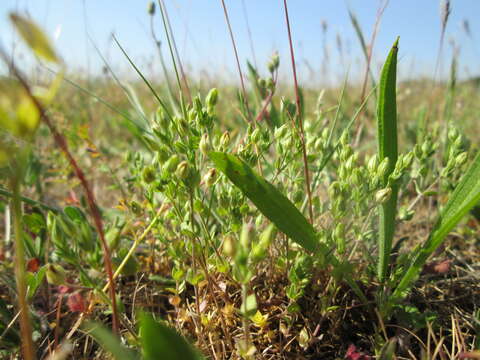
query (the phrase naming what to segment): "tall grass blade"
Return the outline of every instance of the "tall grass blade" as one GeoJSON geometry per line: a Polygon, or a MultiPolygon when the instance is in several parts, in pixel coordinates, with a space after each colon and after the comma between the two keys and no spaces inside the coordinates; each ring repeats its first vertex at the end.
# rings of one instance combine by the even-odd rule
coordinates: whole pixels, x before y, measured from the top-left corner
{"type": "Polygon", "coordinates": [[[128,349],[121,343],[120,339],[109,330],[102,326],[102,325],[90,322],[86,324],[85,328],[87,331],[103,349],[112,355],[115,360],[138,360],[140,357],[135,356],[134,352],[128,349]]]}
{"type": "Polygon", "coordinates": [[[143,314],[140,323],[140,335],[143,351],[144,360],[169,359],[200,360],[205,358],[195,349],[180,335],[173,329],[159,322],[154,320],[152,316],[148,314],[143,314]]]}
{"type": "Polygon", "coordinates": [[[172,117],[168,108],[151,84],[135,64],[123,47],[121,45],[115,36],[113,34],[113,39],[119,48],[130,64],[143,81],[147,86],[151,92],[152,94],[157,100],[165,112],[167,116],[171,121],[172,117]]]}
{"type": "Polygon", "coordinates": [[[395,220],[398,192],[398,185],[394,183],[388,184],[389,177],[395,167],[398,155],[397,142],[397,120],[396,97],[396,79],[398,44],[398,37],[387,58],[382,70],[379,86],[379,94],[377,106],[377,125],[378,153],[380,161],[387,157],[389,161],[389,166],[382,179],[382,184],[385,188],[390,185],[392,192],[390,198],[380,206],[379,213],[379,230],[378,247],[379,251],[378,270],[378,278],[382,282],[386,279],[389,263],[390,255],[395,228],[395,220]]]}
{"type": "Polygon", "coordinates": [[[294,241],[310,252],[315,252],[318,248],[319,244],[317,240],[314,228],[288,198],[287,198],[270,183],[262,177],[258,175],[244,162],[235,156],[219,152],[213,152],[209,154],[210,158],[214,163],[216,168],[225,174],[233,184],[237,186],[244,194],[248,198],[254,203],[261,213],[274,223],[278,229],[282,231],[294,241]]]}
{"type": "MultiPolygon", "coordinates": [[[[262,177],[258,175],[244,162],[235,156],[219,152],[212,152],[208,155],[214,163],[216,168],[225,174],[234,185],[235,185],[254,203],[261,213],[274,223],[277,228],[306,250],[325,256],[325,261],[330,264],[335,268],[339,268],[342,264],[329,250],[326,245],[318,241],[316,235],[315,230],[302,213],[297,209],[293,203],[280,192],[270,183],[262,177]]],[[[362,291],[352,278],[350,273],[345,273],[344,276],[345,281],[362,301],[366,302],[368,301],[362,291]]]]}
{"type": "Polygon", "coordinates": [[[480,151],[450,197],[445,207],[441,212],[437,221],[426,242],[412,255],[412,261],[409,261],[410,265],[401,279],[392,296],[394,300],[402,299],[406,294],[411,284],[417,277],[430,255],[438,248],[449,233],[458,223],[480,200],[480,151]]]}

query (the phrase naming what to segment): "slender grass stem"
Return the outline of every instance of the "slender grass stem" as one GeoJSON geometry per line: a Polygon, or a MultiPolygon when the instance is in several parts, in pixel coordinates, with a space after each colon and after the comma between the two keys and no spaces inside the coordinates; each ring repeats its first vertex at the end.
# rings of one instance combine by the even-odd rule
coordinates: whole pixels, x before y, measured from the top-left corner
{"type": "Polygon", "coordinates": [[[22,238],[22,231],[21,220],[22,214],[20,192],[20,181],[18,173],[11,178],[11,185],[13,196],[14,229],[15,235],[15,274],[18,300],[20,315],[20,327],[22,338],[22,352],[25,360],[31,360],[35,359],[35,354],[34,345],[32,337],[32,329],[29,315],[29,311],[26,297],[27,293],[27,288],[25,274],[25,261],[24,244],[22,238]]]}
{"type": "Polygon", "coordinates": [[[221,0],[222,5],[226,23],[228,28],[236,61],[236,63],[240,79],[241,86],[244,99],[244,103],[246,108],[249,122],[251,122],[251,116],[248,102],[248,98],[243,78],[243,74],[241,68],[237,49],[235,40],[231,26],[227,9],[226,5],[224,0],[221,0]]]}
{"type": "Polygon", "coordinates": [[[305,183],[308,200],[308,206],[309,212],[310,222],[313,223],[313,206],[311,190],[310,185],[310,177],[308,164],[306,147],[303,123],[301,105],[297,77],[294,52],[289,18],[287,4],[287,0],[283,0],[284,5],[285,17],[287,28],[289,43],[293,75],[295,92],[296,100],[296,109],[299,127],[299,137],[301,142],[302,148],[302,153],[304,168],[305,183]]]}
{"type": "Polygon", "coordinates": [[[181,58],[179,54],[175,39],[171,25],[170,19],[168,13],[168,11],[165,5],[163,0],[159,0],[162,2],[163,6],[164,13],[166,21],[169,31],[170,39],[172,43],[178,63],[180,71],[185,88],[186,88],[189,101],[192,103],[192,98],[190,89],[188,84],[183,65],[182,64],[181,58]]]}

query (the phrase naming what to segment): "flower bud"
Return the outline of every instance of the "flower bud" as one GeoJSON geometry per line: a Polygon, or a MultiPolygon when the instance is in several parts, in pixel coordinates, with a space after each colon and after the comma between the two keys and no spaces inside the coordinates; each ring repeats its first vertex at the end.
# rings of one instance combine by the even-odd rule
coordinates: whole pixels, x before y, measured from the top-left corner
{"type": "Polygon", "coordinates": [[[213,110],[213,109],[217,103],[218,99],[218,92],[217,88],[212,88],[207,95],[205,100],[207,107],[208,111],[213,110]]]}
{"type": "Polygon", "coordinates": [[[345,225],[342,223],[338,223],[334,230],[334,235],[333,233],[337,246],[338,252],[341,254],[345,252],[345,225]]]}
{"type": "Polygon", "coordinates": [[[199,148],[203,155],[204,154],[206,156],[210,150],[209,137],[207,133],[204,133],[201,138],[199,144],[199,148]]]}
{"type": "Polygon", "coordinates": [[[217,179],[217,170],[214,168],[210,168],[204,177],[203,182],[204,182],[206,186],[210,187],[215,184],[215,183],[217,179]]]}
{"type": "Polygon", "coordinates": [[[249,249],[251,244],[254,239],[255,235],[255,231],[254,227],[252,223],[245,223],[242,228],[242,231],[240,237],[240,245],[241,245],[243,249],[249,249]]]}
{"type": "Polygon", "coordinates": [[[230,142],[230,135],[228,131],[225,131],[222,135],[220,139],[220,146],[222,149],[226,149],[228,146],[230,142]]]}
{"type": "Polygon", "coordinates": [[[148,184],[153,182],[156,178],[156,176],[155,169],[151,166],[146,166],[142,172],[142,178],[144,182],[148,184]]]}
{"type": "Polygon", "coordinates": [[[275,129],[274,134],[275,141],[276,140],[280,140],[284,138],[287,134],[288,130],[287,124],[283,124],[283,125],[275,129]]]}
{"type": "Polygon", "coordinates": [[[272,73],[279,68],[279,56],[278,52],[275,52],[271,57],[267,65],[269,71],[272,73]]]}
{"type": "Polygon", "coordinates": [[[148,5],[148,13],[151,17],[152,16],[155,14],[155,3],[152,1],[150,1],[148,5]]]}
{"type": "Polygon", "coordinates": [[[250,255],[253,262],[256,263],[264,259],[267,253],[268,248],[275,236],[275,228],[273,224],[271,224],[259,235],[259,240],[253,247],[250,255]]]}
{"type": "Polygon", "coordinates": [[[350,145],[347,144],[346,143],[340,153],[340,158],[342,161],[346,161],[353,153],[353,151],[350,145]]]}
{"type": "Polygon", "coordinates": [[[172,172],[176,169],[178,164],[180,161],[179,156],[175,154],[173,155],[172,155],[164,165],[164,170],[168,172],[172,172]]]}
{"type": "Polygon", "coordinates": [[[66,272],[63,267],[57,264],[47,264],[47,268],[46,273],[47,282],[52,285],[61,285],[65,283],[66,281],[66,272]]]}
{"type": "Polygon", "coordinates": [[[377,170],[377,176],[381,178],[386,174],[389,167],[389,161],[388,157],[385,157],[381,162],[378,167],[377,170]]]}
{"type": "Polygon", "coordinates": [[[328,191],[330,198],[333,198],[331,199],[338,197],[342,192],[340,184],[338,181],[335,181],[329,186],[328,191]]]}
{"type": "Polygon", "coordinates": [[[378,157],[377,155],[373,155],[369,160],[367,164],[367,168],[369,172],[373,174],[376,173],[379,162],[378,157]]]}
{"type": "Polygon", "coordinates": [[[350,172],[354,169],[356,161],[357,161],[358,157],[356,154],[353,154],[347,159],[345,163],[345,167],[348,172],[350,172]]]}
{"type": "Polygon", "coordinates": [[[259,128],[258,127],[252,132],[251,136],[251,139],[253,143],[258,143],[261,137],[261,133],[259,128]]]}
{"type": "Polygon", "coordinates": [[[225,236],[222,249],[226,256],[234,257],[236,253],[236,250],[235,241],[232,236],[228,235],[226,236],[225,236]]]}
{"type": "Polygon", "coordinates": [[[453,127],[449,129],[448,134],[448,139],[451,141],[449,142],[454,142],[457,138],[459,135],[459,134],[456,128],[453,127]]]}
{"type": "Polygon", "coordinates": [[[392,193],[392,189],[389,187],[385,188],[384,188],[377,191],[375,195],[375,199],[378,204],[382,204],[388,201],[389,200],[392,193]]]}
{"type": "Polygon", "coordinates": [[[178,165],[175,172],[178,178],[184,180],[188,178],[190,172],[189,165],[187,161],[183,161],[178,164],[178,165]]]}
{"type": "Polygon", "coordinates": [[[455,165],[458,166],[462,166],[467,160],[467,156],[468,156],[467,152],[463,152],[456,156],[455,161],[455,165]]]}
{"type": "Polygon", "coordinates": [[[403,159],[403,168],[405,169],[411,166],[412,162],[413,162],[414,154],[413,152],[410,152],[406,154],[403,159]]]}
{"type": "Polygon", "coordinates": [[[429,141],[427,139],[421,146],[422,153],[425,155],[427,155],[429,154],[431,149],[431,145],[429,141]]]}

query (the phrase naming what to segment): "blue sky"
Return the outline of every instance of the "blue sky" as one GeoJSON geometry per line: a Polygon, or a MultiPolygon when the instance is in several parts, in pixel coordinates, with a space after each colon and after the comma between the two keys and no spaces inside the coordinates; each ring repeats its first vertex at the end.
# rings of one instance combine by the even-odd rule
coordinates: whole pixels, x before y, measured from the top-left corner
{"type": "MultiPolygon", "coordinates": [[[[0,7],[0,37],[5,47],[11,48],[13,33],[7,19],[8,12],[16,9],[19,13],[27,13],[53,37],[60,53],[72,69],[81,69],[96,72],[101,68],[101,61],[86,36],[86,28],[93,40],[115,68],[127,71],[127,64],[119,51],[109,40],[109,35],[113,32],[139,65],[147,71],[160,74],[160,68],[150,32],[150,20],[146,10],[148,1],[144,0],[0,0],[0,7]]],[[[338,81],[349,67],[352,77],[363,74],[364,63],[358,41],[348,16],[348,6],[354,11],[368,40],[374,25],[379,0],[289,0],[289,9],[297,61],[303,80],[338,81]],[[325,41],[330,61],[325,61],[322,28],[322,20],[328,25],[325,41]],[[336,43],[337,33],[342,40],[344,56],[340,57],[336,43]]],[[[199,74],[203,71],[225,77],[236,76],[232,49],[225,23],[220,0],[165,0],[181,57],[191,73],[199,74]]],[[[439,0],[390,0],[382,19],[374,51],[374,68],[378,67],[396,37],[400,36],[400,70],[403,77],[433,74],[438,48],[440,32],[439,0]]],[[[281,0],[226,0],[243,67],[247,59],[253,60],[248,34],[243,3],[247,12],[256,60],[259,65],[263,66],[272,52],[278,50],[281,57],[281,69],[284,76],[289,74],[288,42],[281,0]]],[[[477,44],[480,37],[480,24],[476,18],[480,12],[480,0],[452,0],[452,12],[447,29],[443,54],[444,70],[448,67],[452,55],[451,38],[460,49],[459,71],[463,76],[476,75],[480,72],[479,51],[477,44]],[[467,36],[462,26],[464,19],[469,22],[473,40],[467,36]]],[[[155,18],[155,27],[158,34],[162,37],[162,24],[157,10],[155,18]]],[[[168,59],[167,47],[164,47],[164,57],[168,59]]],[[[23,49],[17,47],[17,54],[22,53],[23,49]]]]}

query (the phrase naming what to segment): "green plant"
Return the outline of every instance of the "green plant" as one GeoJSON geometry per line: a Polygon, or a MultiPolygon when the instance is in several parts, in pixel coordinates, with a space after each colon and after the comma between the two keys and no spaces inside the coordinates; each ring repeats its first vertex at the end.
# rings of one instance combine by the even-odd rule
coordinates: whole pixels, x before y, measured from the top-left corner
{"type": "Polygon", "coordinates": [[[395,180],[391,181],[390,177],[394,170],[397,163],[398,153],[397,146],[397,120],[396,97],[396,82],[398,43],[398,38],[392,48],[383,67],[379,85],[379,94],[377,104],[377,132],[379,161],[388,161],[388,167],[381,179],[381,184],[384,189],[390,189],[385,200],[382,199],[379,211],[379,224],[378,247],[379,256],[378,265],[378,277],[380,282],[384,282],[388,274],[387,274],[395,227],[397,209],[398,185],[395,180]]]}
{"type": "Polygon", "coordinates": [[[127,348],[123,345],[118,337],[99,324],[91,323],[86,324],[85,329],[101,346],[117,360],[127,360],[142,359],[151,360],[160,358],[171,360],[180,358],[190,360],[200,360],[205,358],[195,349],[180,335],[173,329],[161,322],[156,320],[150,314],[144,313],[140,317],[139,338],[141,351],[137,352],[127,348]]]}

